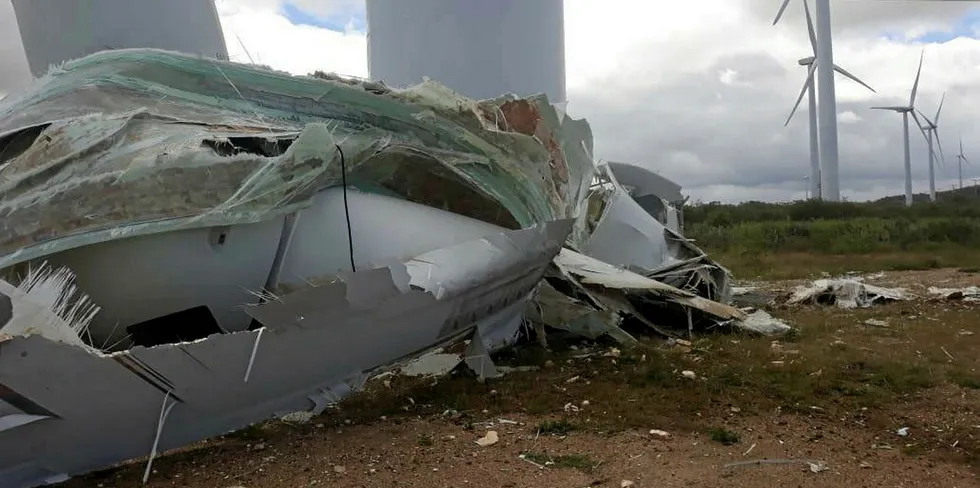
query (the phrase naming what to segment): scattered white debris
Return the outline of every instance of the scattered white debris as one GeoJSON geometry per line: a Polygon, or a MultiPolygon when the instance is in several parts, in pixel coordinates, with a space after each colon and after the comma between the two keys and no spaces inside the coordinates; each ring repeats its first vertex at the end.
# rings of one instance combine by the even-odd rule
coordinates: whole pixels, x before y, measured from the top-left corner
{"type": "Polygon", "coordinates": [[[564,411],[567,412],[576,412],[580,411],[579,407],[571,403],[566,403],[564,406],[564,411]]]}
{"type": "Polygon", "coordinates": [[[605,357],[610,357],[617,358],[621,356],[621,351],[617,348],[611,348],[611,349],[602,355],[605,357]]]}
{"type": "Polygon", "coordinates": [[[743,456],[746,456],[752,452],[757,445],[757,443],[753,443],[743,454],[743,456]]]}
{"type": "Polygon", "coordinates": [[[974,286],[968,286],[970,287],[958,288],[947,288],[929,287],[928,292],[933,295],[937,295],[948,300],[961,300],[971,302],[980,302],[980,287],[974,286]]]}
{"type": "Polygon", "coordinates": [[[681,371],[681,375],[685,378],[693,380],[697,378],[697,374],[692,371],[688,370],[681,371]]]}
{"type": "Polygon", "coordinates": [[[870,318],[866,320],[865,319],[864,324],[877,327],[881,327],[886,328],[889,326],[888,322],[878,319],[870,318]]]}
{"type": "Polygon", "coordinates": [[[744,318],[740,320],[734,320],[731,324],[741,329],[765,335],[773,335],[782,334],[790,331],[794,329],[783,321],[772,316],[764,310],[754,310],[748,309],[744,318]]]}
{"type": "Polygon", "coordinates": [[[648,431],[650,435],[656,437],[664,438],[668,438],[670,437],[670,433],[666,431],[658,429],[652,429],[648,431]]]}
{"type": "Polygon", "coordinates": [[[336,473],[341,474],[346,472],[346,468],[344,466],[340,465],[334,465],[332,470],[336,473]]]}
{"type": "Polygon", "coordinates": [[[896,434],[902,437],[905,437],[909,435],[909,428],[907,427],[903,427],[898,429],[897,430],[896,434]]]}
{"type": "Polygon", "coordinates": [[[863,469],[868,469],[872,468],[872,465],[869,463],[865,461],[861,461],[859,464],[859,467],[863,469]]]}
{"type": "Polygon", "coordinates": [[[449,373],[459,364],[463,361],[463,355],[456,353],[444,353],[442,348],[441,348],[414,359],[402,366],[399,371],[402,375],[415,377],[420,376],[443,376],[449,373]]]}
{"type": "Polygon", "coordinates": [[[620,484],[620,488],[627,488],[634,487],[636,483],[630,480],[622,480],[620,484]]]}
{"type": "Polygon", "coordinates": [[[863,283],[861,279],[847,278],[817,280],[808,286],[798,286],[794,291],[787,304],[793,305],[805,303],[828,304],[835,305],[840,308],[865,308],[881,302],[903,300],[907,299],[905,290],[900,288],[885,288],[863,283]]]}
{"type": "Polygon", "coordinates": [[[476,444],[481,447],[486,447],[491,446],[499,442],[499,437],[497,431],[490,430],[486,432],[485,436],[475,441],[476,444]]]}
{"type": "Polygon", "coordinates": [[[314,412],[310,411],[300,411],[286,414],[279,416],[280,420],[288,423],[292,423],[303,424],[307,423],[315,416],[314,412]]]}
{"type": "Polygon", "coordinates": [[[829,469],[824,462],[820,461],[813,462],[807,462],[808,466],[811,472],[818,473],[829,469]]]}

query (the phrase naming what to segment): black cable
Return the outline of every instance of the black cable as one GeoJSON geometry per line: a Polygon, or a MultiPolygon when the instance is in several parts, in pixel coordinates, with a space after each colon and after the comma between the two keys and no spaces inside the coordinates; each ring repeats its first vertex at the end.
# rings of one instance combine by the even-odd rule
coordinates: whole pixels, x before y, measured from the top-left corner
{"type": "Polygon", "coordinates": [[[339,145],[334,144],[340,155],[342,176],[343,194],[343,199],[347,228],[350,261],[352,272],[356,272],[356,268],[354,258],[354,253],[351,222],[350,218],[347,193],[347,189],[346,166],[344,153],[339,145]]]}

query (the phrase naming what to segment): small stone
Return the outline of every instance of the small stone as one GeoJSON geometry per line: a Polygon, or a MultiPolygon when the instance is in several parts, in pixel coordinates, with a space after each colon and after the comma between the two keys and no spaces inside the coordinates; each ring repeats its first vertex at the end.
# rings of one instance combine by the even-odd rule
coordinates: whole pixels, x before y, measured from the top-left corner
{"type": "Polygon", "coordinates": [[[589,400],[583,400],[581,403],[582,406],[585,407],[589,406],[590,404],[589,400]]]}
{"type": "Polygon", "coordinates": [[[652,436],[663,438],[667,438],[671,436],[669,433],[663,430],[657,429],[651,429],[648,433],[652,436]]]}
{"type": "Polygon", "coordinates": [[[620,484],[620,488],[627,488],[634,487],[636,483],[630,480],[622,480],[620,484]]]}
{"type": "Polygon", "coordinates": [[[691,379],[693,379],[692,380],[697,378],[697,375],[692,371],[688,370],[684,370],[681,374],[684,378],[691,379]]]}
{"type": "Polygon", "coordinates": [[[341,474],[346,472],[346,468],[344,466],[340,465],[334,465],[332,470],[336,473],[341,474]]]}

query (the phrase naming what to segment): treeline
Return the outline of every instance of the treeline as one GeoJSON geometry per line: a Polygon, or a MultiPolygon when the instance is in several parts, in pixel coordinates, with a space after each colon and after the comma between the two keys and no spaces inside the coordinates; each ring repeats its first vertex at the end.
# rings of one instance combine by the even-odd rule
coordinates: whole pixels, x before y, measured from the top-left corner
{"type": "Polygon", "coordinates": [[[918,202],[911,207],[905,207],[900,200],[888,199],[876,202],[855,203],[851,202],[832,203],[815,201],[803,201],[781,204],[754,202],[732,205],[721,204],[716,202],[685,207],[685,234],[708,252],[730,254],[796,252],[828,254],[860,254],[897,251],[923,251],[958,248],[980,252],[980,198],[962,192],[944,196],[938,203],[918,202]]]}

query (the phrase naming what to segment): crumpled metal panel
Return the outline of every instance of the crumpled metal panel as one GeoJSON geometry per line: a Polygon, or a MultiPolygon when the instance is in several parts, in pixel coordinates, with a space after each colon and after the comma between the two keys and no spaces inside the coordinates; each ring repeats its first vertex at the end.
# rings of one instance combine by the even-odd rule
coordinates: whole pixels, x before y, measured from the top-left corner
{"type": "Polygon", "coordinates": [[[399,92],[373,83],[325,77],[297,77],[263,68],[149,49],[105,51],[69,62],[42,78],[24,95],[0,103],[0,268],[68,248],[130,236],[206,226],[240,224],[269,219],[308,205],[315,192],[340,183],[340,153],[334,144],[342,149],[349,178],[353,184],[512,228],[575,216],[580,192],[591,177],[591,160],[573,159],[578,168],[541,144],[563,124],[546,100],[526,100],[518,103],[541,115],[528,135],[501,126],[526,128],[520,114],[501,108],[509,102],[473,102],[431,81],[399,92]]]}
{"type": "MultiPolygon", "coordinates": [[[[15,488],[31,486],[59,474],[74,475],[148,454],[155,445],[157,453],[273,417],[304,410],[318,411],[360,386],[368,374],[475,327],[480,341],[475,350],[494,349],[514,341],[526,298],[559,250],[572,224],[568,218],[482,240],[486,253],[507,256],[504,260],[490,261],[484,271],[490,282],[469,282],[438,299],[433,292],[449,281],[461,284],[465,269],[453,272],[459,259],[480,260],[468,242],[423,255],[403,265],[345,274],[336,282],[297,291],[247,310],[265,326],[256,330],[212,336],[199,341],[133,349],[110,355],[93,354],[83,349],[37,336],[8,338],[0,343],[0,400],[36,406],[32,414],[47,412],[47,418],[0,432],[0,487],[15,488]],[[419,273],[422,260],[440,274],[419,273]],[[506,246],[507,253],[498,253],[497,245],[506,246]]],[[[478,365],[483,374],[493,375],[492,362],[478,365]]]]}

